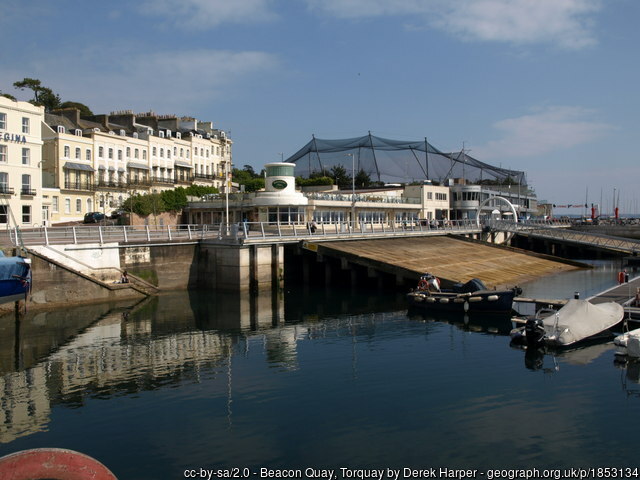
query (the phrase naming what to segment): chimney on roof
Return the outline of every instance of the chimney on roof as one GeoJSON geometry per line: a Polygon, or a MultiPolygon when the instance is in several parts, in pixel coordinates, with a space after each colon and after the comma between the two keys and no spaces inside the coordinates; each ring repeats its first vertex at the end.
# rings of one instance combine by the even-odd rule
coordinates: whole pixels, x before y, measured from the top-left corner
{"type": "Polygon", "coordinates": [[[144,125],[151,128],[155,131],[158,131],[158,119],[156,115],[152,112],[142,114],[138,114],[135,121],[139,124],[144,125]]]}
{"type": "Polygon", "coordinates": [[[136,122],[136,116],[130,111],[122,111],[109,114],[109,121],[113,123],[118,125],[125,126],[128,131],[135,131],[134,125],[136,122]]]}
{"type": "Polygon", "coordinates": [[[80,118],[80,113],[79,109],[75,108],[66,108],[64,109],[57,109],[52,111],[51,113],[57,115],[62,116],[70,120],[76,127],[79,126],[80,118]]]}

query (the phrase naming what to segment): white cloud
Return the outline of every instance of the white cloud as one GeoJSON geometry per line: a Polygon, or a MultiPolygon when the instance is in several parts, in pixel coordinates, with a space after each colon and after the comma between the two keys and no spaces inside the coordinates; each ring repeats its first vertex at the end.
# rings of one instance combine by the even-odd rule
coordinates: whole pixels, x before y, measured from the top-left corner
{"type": "Polygon", "coordinates": [[[611,130],[613,126],[592,120],[593,111],[579,107],[563,106],[550,106],[528,115],[498,121],[493,126],[504,134],[501,139],[489,142],[486,146],[474,147],[475,157],[488,159],[513,158],[543,155],[559,150],[566,149],[596,140],[611,130]]]}
{"type": "MultiPolygon", "coordinates": [[[[84,50],[81,54],[74,52],[67,56],[58,55],[54,58],[34,59],[31,66],[25,65],[23,71],[27,71],[31,77],[43,79],[43,83],[51,88],[64,99],[85,103],[96,112],[106,113],[113,110],[130,109],[141,111],[152,110],[162,113],[187,114],[213,101],[233,96],[242,83],[253,81],[277,70],[279,59],[274,55],[257,51],[234,52],[213,50],[165,51],[157,53],[140,52],[126,56],[122,55],[123,49],[116,46],[110,49],[100,48],[84,50]]],[[[15,81],[17,72],[6,72],[7,80],[15,81]]],[[[4,71],[0,76],[0,81],[6,76],[4,71]]]]}
{"type": "Polygon", "coordinates": [[[578,49],[594,44],[596,40],[591,30],[593,20],[591,16],[601,9],[601,0],[432,0],[428,1],[412,0],[396,0],[392,2],[384,0],[306,0],[312,10],[321,11],[340,18],[360,18],[384,16],[411,16],[413,21],[423,22],[426,26],[436,28],[455,36],[470,40],[495,41],[521,44],[550,43],[568,49],[578,49]]]}
{"type": "Polygon", "coordinates": [[[185,28],[205,29],[218,26],[223,23],[250,23],[270,21],[277,15],[270,9],[270,0],[146,0],[139,5],[139,9],[143,14],[164,17],[172,23],[185,28]]]}

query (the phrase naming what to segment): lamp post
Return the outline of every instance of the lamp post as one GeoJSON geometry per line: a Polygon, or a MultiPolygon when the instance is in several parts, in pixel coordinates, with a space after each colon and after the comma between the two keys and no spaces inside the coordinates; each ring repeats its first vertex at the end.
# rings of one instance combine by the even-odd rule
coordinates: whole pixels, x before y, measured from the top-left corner
{"type": "Polygon", "coordinates": [[[356,202],[355,195],[355,154],[351,153],[347,154],[346,155],[346,156],[350,156],[352,160],[352,201],[351,212],[352,228],[356,227],[355,226],[355,200],[356,202]]]}

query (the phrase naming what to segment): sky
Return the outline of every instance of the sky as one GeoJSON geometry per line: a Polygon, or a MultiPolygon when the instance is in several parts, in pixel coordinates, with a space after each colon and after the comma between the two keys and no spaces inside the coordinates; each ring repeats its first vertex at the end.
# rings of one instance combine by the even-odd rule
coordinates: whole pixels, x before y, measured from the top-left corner
{"type": "MultiPolygon", "coordinates": [[[[464,146],[470,155],[486,163],[522,171],[539,198],[559,205],[597,203],[605,215],[613,209],[614,190],[622,213],[640,213],[640,164],[634,141],[640,133],[640,64],[638,60],[640,5],[638,0],[112,0],[105,2],[73,0],[27,0],[19,2],[0,1],[0,29],[3,33],[3,46],[0,50],[0,90],[27,101],[31,92],[15,90],[13,83],[26,77],[36,78],[66,100],[85,103],[97,114],[124,110],[193,116],[228,132],[234,142],[233,161],[238,168],[251,164],[258,172],[266,163],[288,158],[314,136],[329,139],[359,137],[368,133],[385,138],[422,141],[425,137],[440,151],[458,151],[464,146]]],[[[579,208],[555,211],[559,213],[584,213],[579,208]]]]}

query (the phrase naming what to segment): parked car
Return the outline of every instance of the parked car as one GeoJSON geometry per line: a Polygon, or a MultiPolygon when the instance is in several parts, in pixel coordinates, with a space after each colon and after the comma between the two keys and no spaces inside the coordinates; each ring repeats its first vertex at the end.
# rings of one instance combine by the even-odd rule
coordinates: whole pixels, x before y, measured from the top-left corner
{"type": "Polygon", "coordinates": [[[83,223],[87,224],[90,223],[96,223],[100,222],[105,219],[105,215],[103,213],[99,212],[90,212],[86,214],[85,214],[84,218],[83,223]]]}
{"type": "Polygon", "coordinates": [[[118,219],[125,215],[126,213],[127,212],[123,209],[117,209],[113,211],[110,218],[113,219],[118,219]]]}

